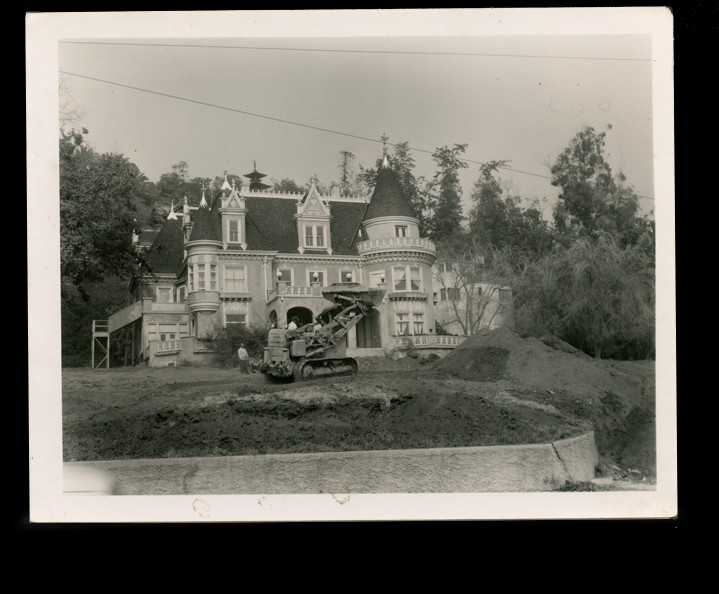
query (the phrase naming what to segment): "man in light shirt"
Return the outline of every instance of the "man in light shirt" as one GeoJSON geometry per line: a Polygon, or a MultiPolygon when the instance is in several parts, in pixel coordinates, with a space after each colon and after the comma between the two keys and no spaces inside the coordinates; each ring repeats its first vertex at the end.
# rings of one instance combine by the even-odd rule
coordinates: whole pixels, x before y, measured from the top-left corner
{"type": "Polygon", "coordinates": [[[240,364],[240,369],[241,373],[246,374],[250,373],[249,355],[245,347],[244,343],[242,343],[237,351],[240,364]]]}

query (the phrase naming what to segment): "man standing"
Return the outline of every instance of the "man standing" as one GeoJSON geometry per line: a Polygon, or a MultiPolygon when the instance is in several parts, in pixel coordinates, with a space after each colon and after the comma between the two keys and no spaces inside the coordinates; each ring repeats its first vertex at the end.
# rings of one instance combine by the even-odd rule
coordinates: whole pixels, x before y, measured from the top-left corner
{"type": "Polygon", "coordinates": [[[237,351],[240,364],[240,369],[241,373],[246,374],[250,374],[249,355],[245,347],[243,342],[237,351]]]}

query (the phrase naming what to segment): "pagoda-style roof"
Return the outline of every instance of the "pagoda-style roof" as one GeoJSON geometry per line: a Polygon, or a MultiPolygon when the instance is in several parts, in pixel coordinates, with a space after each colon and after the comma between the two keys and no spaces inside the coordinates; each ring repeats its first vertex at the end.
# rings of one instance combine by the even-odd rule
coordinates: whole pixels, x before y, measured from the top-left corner
{"type": "Polygon", "coordinates": [[[262,178],[266,177],[266,174],[258,172],[256,166],[256,162],[253,162],[253,172],[243,175],[250,180],[250,191],[259,191],[267,189],[271,187],[271,186],[260,181],[262,178]]]}

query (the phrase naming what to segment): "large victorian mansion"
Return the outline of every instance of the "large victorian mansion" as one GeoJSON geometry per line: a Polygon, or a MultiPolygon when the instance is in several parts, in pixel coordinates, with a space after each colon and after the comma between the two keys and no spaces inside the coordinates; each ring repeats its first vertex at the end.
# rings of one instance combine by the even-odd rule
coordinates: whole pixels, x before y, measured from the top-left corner
{"type": "MultiPolygon", "coordinates": [[[[220,191],[209,199],[204,192],[199,207],[184,206],[172,210],[146,252],[154,274],[134,281],[131,289],[136,302],[108,319],[109,334],[127,326],[132,331],[132,362],[156,366],[174,365],[184,360],[211,362],[213,352],[204,339],[219,328],[235,324],[283,327],[296,315],[302,324],[309,323],[330,304],[321,296],[321,287],[335,283],[352,282],[385,289],[385,299],[372,315],[362,320],[348,335],[348,353],[352,356],[377,355],[406,347],[410,339],[416,349],[430,349],[440,353],[458,345],[464,337],[435,333],[435,303],[440,289],[433,286],[433,266],[437,255],[432,241],[420,236],[417,218],[386,155],[378,171],[376,186],[370,196],[322,195],[313,182],[308,192],[295,194],[268,191],[256,170],[248,176],[250,183],[224,182],[220,191]]],[[[137,233],[133,239],[139,248],[148,239],[137,233]]]]}

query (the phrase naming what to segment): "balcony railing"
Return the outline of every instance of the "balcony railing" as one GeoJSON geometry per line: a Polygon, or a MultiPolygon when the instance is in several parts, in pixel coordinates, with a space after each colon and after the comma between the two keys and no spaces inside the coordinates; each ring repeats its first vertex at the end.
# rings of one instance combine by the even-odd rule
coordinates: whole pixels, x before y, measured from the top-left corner
{"type": "Polygon", "coordinates": [[[181,340],[177,339],[161,341],[158,342],[157,353],[164,352],[178,352],[182,350],[181,340]]]}
{"type": "Polygon", "coordinates": [[[321,285],[318,283],[310,287],[304,286],[293,286],[283,283],[277,283],[276,287],[268,292],[268,302],[271,301],[277,297],[321,297],[321,285]]]}
{"type": "Polygon", "coordinates": [[[434,242],[426,238],[412,237],[393,237],[389,238],[374,239],[362,241],[357,244],[357,248],[359,253],[375,250],[398,248],[403,248],[420,249],[433,252],[433,254],[436,250],[434,242]]]}
{"type": "Polygon", "coordinates": [[[466,340],[466,336],[423,334],[424,335],[404,336],[392,336],[394,348],[403,348],[412,345],[416,348],[427,347],[454,348],[460,345],[466,340]]]}

